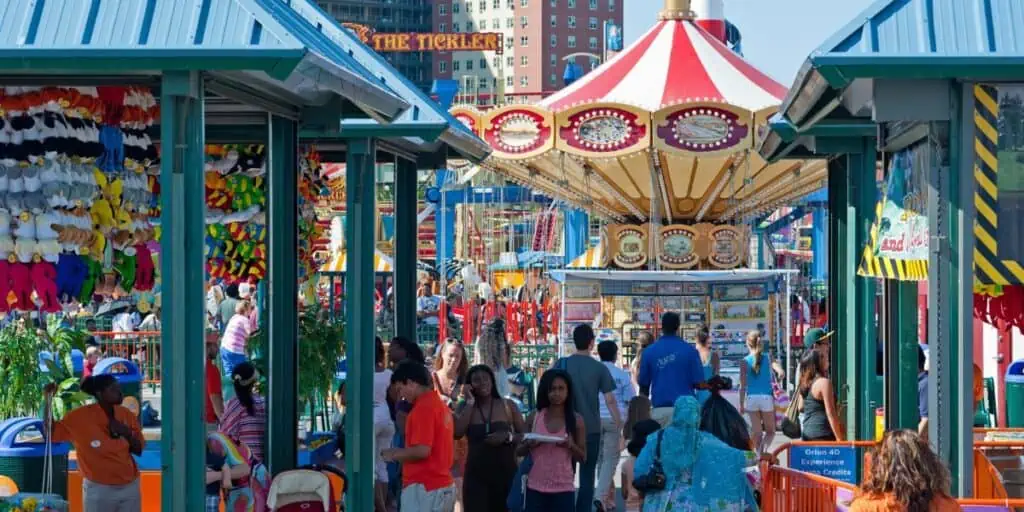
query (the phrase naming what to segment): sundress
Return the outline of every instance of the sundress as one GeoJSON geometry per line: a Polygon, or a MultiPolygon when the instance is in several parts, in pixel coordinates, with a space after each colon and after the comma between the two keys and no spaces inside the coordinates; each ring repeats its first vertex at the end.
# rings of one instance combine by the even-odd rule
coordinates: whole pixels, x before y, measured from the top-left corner
{"type": "Polygon", "coordinates": [[[226,434],[219,432],[209,434],[208,439],[220,444],[225,454],[227,466],[232,467],[245,463],[251,466],[249,477],[243,479],[233,488],[224,495],[225,504],[224,512],[261,512],[265,511],[266,494],[269,489],[270,478],[265,465],[255,460],[249,448],[243,443],[231,440],[226,434]]]}

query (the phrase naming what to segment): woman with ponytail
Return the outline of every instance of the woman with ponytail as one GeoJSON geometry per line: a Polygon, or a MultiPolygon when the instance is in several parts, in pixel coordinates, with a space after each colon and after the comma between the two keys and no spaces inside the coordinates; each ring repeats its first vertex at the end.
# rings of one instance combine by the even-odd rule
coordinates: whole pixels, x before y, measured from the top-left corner
{"type": "Polygon", "coordinates": [[[770,357],[765,354],[760,332],[754,329],[746,335],[746,344],[751,353],[740,361],[740,387],[739,392],[740,412],[748,415],[751,423],[751,435],[756,453],[759,457],[771,443],[775,435],[776,420],[772,384],[772,371],[770,357]]]}
{"type": "Polygon", "coordinates": [[[244,443],[257,461],[262,461],[264,454],[264,442],[266,427],[266,409],[265,400],[253,390],[258,378],[258,374],[254,366],[248,362],[244,362],[234,367],[231,374],[231,379],[236,396],[226,404],[219,430],[234,440],[244,443]]]}

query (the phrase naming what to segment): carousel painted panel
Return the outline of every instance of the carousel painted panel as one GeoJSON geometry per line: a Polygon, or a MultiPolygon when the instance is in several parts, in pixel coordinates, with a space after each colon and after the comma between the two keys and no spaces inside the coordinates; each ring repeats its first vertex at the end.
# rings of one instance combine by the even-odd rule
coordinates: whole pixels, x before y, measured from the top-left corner
{"type": "Polygon", "coordinates": [[[690,269],[696,267],[701,259],[700,254],[705,251],[699,250],[701,245],[707,245],[707,238],[691,226],[679,225],[661,226],[658,241],[659,245],[658,258],[661,267],[670,270],[690,269]]]}
{"type": "Polygon", "coordinates": [[[595,103],[575,107],[556,114],[556,124],[558,128],[557,148],[568,153],[587,157],[610,158],[638,152],[650,148],[650,113],[628,105],[610,103],[606,104],[595,103]]]}
{"type": "Polygon", "coordinates": [[[554,148],[554,116],[550,112],[528,105],[515,105],[493,110],[484,117],[482,124],[482,136],[493,150],[492,156],[507,159],[526,159],[538,156],[554,148]]]}
{"type": "Polygon", "coordinates": [[[754,128],[751,114],[742,109],[720,103],[703,103],[670,106],[655,112],[652,118],[654,129],[653,145],[656,149],[670,153],[684,153],[708,156],[728,154],[752,147],[754,128]]]}
{"type": "Polygon", "coordinates": [[[457,106],[450,109],[450,113],[455,119],[463,124],[476,135],[480,135],[481,121],[483,114],[478,110],[470,106],[457,106]]]}

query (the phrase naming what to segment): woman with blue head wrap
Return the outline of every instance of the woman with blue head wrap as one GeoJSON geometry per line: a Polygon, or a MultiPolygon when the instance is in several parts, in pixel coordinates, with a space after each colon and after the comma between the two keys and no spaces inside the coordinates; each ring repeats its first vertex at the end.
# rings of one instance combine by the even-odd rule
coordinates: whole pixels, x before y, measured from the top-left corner
{"type": "Polygon", "coordinates": [[[674,404],[674,413],[671,424],[662,430],[648,437],[646,445],[636,461],[635,476],[648,475],[653,465],[658,444],[658,435],[662,436],[660,460],[667,481],[664,490],[649,493],[645,496],[643,512],[744,512],[757,509],[750,492],[750,488],[744,470],[748,463],[748,456],[745,452],[732,447],[710,434],[700,431],[701,407],[695,397],[682,395],[674,404]]]}

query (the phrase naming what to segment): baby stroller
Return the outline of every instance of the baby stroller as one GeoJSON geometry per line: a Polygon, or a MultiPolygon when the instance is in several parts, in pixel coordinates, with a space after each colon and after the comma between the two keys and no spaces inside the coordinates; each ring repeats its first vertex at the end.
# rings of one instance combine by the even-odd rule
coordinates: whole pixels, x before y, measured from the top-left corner
{"type": "Polygon", "coordinates": [[[346,483],[346,478],[344,472],[332,466],[320,465],[308,465],[297,469],[280,473],[272,481],[267,500],[267,507],[270,512],[335,512],[343,509],[343,499],[346,483]]]}

